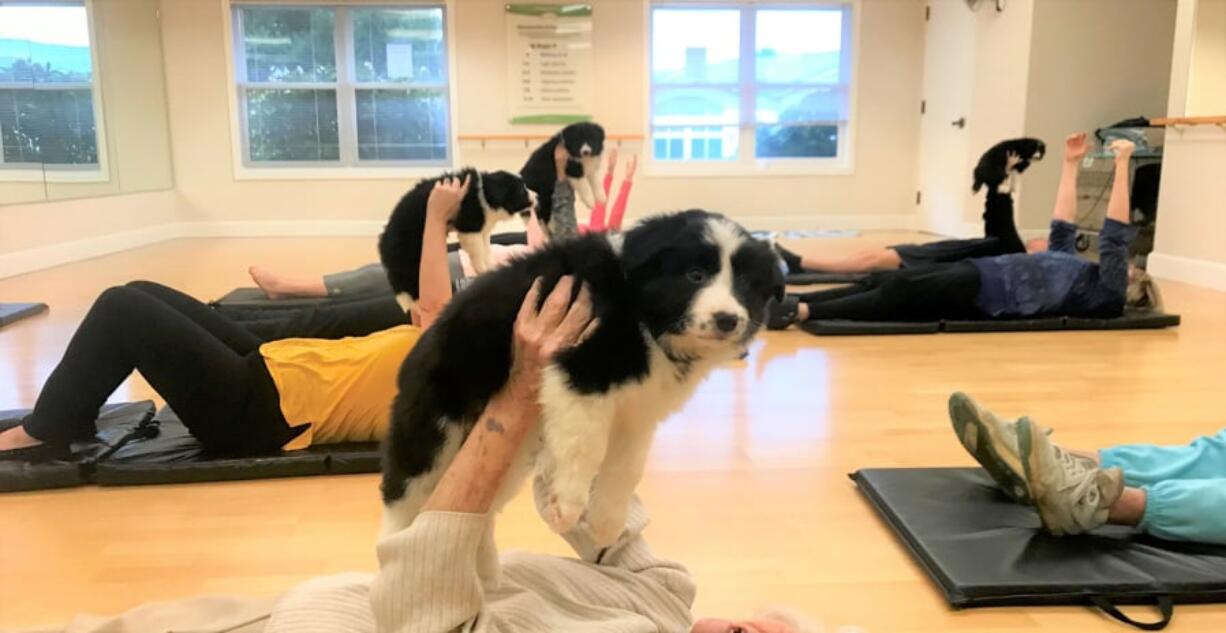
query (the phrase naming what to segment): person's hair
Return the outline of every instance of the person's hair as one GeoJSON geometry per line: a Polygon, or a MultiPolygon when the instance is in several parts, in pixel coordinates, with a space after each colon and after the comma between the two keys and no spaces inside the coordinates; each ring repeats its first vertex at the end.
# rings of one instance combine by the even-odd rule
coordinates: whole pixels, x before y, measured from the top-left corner
{"type": "Polygon", "coordinates": [[[771,620],[788,625],[798,633],[825,633],[826,629],[817,621],[790,607],[780,606],[772,606],[762,610],[752,619],[757,620],[771,620]]]}
{"type": "Polygon", "coordinates": [[[1126,291],[1125,306],[1130,309],[1150,311],[1160,311],[1163,307],[1163,301],[1156,281],[1144,270],[1137,268],[1130,272],[1128,285],[1126,291]]]}

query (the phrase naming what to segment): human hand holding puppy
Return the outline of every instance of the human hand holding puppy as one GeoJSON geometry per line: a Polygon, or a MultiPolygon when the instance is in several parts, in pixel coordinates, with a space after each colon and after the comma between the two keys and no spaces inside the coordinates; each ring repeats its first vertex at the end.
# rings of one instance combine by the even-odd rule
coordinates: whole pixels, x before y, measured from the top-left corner
{"type": "Polygon", "coordinates": [[[575,300],[571,301],[574,279],[565,275],[558,281],[542,305],[540,299],[542,281],[538,277],[525,297],[514,325],[512,366],[506,386],[491,400],[456,456],[423,506],[422,511],[444,511],[482,514],[488,512],[507,472],[524,439],[536,426],[540,416],[539,393],[542,371],[557,354],[580,344],[595,331],[599,321],[593,318],[590,291],[584,285],[575,300]]]}

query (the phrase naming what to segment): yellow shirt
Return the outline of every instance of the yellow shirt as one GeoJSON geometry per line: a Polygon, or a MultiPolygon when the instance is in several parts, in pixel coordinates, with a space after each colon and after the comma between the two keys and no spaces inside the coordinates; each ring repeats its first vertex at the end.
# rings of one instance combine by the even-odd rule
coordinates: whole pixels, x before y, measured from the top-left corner
{"type": "Polygon", "coordinates": [[[281,411],[291,427],[308,422],[313,426],[285,446],[285,450],[303,449],[314,443],[369,442],[382,440],[388,428],[391,404],[397,392],[397,377],[403,361],[420,336],[421,328],[403,325],[366,336],[333,340],[311,339],[285,339],[264,344],[258,348],[279,391],[281,411]]]}

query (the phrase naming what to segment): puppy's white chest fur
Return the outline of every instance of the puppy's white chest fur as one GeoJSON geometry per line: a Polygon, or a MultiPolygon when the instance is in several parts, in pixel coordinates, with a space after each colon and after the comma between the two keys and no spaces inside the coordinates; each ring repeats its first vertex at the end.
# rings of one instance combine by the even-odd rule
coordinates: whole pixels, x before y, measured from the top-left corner
{"type": "Polygon", "coordinates": [[[607,392],[585,394],[574,391],[563,369],[556,366],[548,366],[543,378],[541,394],[542,411],[540,452],[536,459],[537,472],[548,484],[550,498],[546,500],[546,519],[557,532],[569,531],[583,518],[596,544],[607,545],[615,541],[625,523],[633,492],[641,477],[657,424],[684,404],[715,363],[699,361],[681,367],[669,360],[659,346],[644,333],[649,346],[649,370],[642,379],[614,386],[607,392]]]}

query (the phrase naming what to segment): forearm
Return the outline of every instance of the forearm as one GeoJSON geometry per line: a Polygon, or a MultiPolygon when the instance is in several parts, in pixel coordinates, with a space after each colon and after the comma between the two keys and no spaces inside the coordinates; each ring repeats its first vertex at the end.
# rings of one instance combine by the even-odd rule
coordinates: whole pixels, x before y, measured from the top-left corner
{"type": "Polygon", "coordinates": [[[1117,158],[1115,162],[1113,182],[1108,204],[1107,217],[1123,224],[1130,224],[1131,216],[1129,186],[1130,161],[1126,158],[1117,158]]]}
{"type": "Polygon", "coordinates": [[[505,389],[490,402],[423,507],[423,511],[440,511],[483,514],[489,511],[502,482],[526,436],[534,426],[531,421],[539,415],[539,405],[532,398],[521,395],[513,386],[505,389]]]}
{"type": "Polygon", "coordinates": [[[429,327],[449,301],[451,297],[451,283],[446,240],[448,229],[447,223],[436,216],[428,216],[423,237],[421,260],[419,266],[419,284],[420,294],[418,302],[418,311],[421,317],[421,328],[429,327]]]}
{"type": "Polygon", "coordinates": [[[1077,208],[1077,184],[1079,169],[1079,162],[1066,160],[1062,165],[1061,177],[1058,188],[1052,216],[1053,220],[1059,220],[1072,223],[1075,219],[1077,208]]]}

